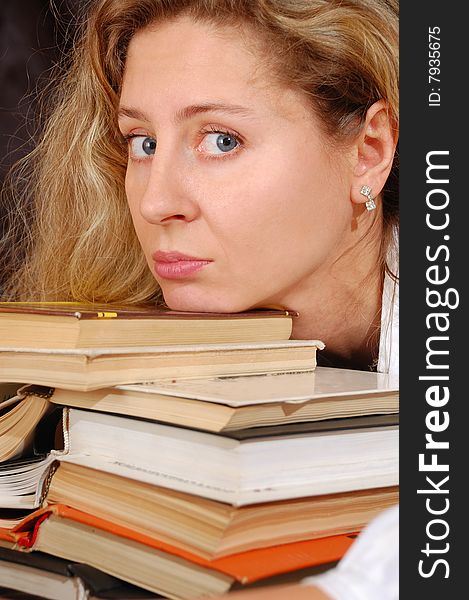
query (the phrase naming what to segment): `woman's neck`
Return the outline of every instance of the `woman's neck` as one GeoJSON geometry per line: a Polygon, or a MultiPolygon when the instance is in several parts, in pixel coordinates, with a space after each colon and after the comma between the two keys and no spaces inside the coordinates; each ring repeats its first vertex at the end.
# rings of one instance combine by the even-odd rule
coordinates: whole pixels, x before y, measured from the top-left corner
{"type": "Polygon", "coordinates": [[[375,364],[378,355],[381,314],[382,290],[384,275],[380,259],[382,235],[381,220],[377,214],[372,229],[365,235],[357,230],[352,237],[357,238],[337,260],[320,272],[316,273],[288,298],[284,305],[293,310],[298,311],[300,316],[293,321],[292,339],[321,339],[327,347],[319,353],[319,361],[323,364],[339,367],[367,370],[375,364]]]}

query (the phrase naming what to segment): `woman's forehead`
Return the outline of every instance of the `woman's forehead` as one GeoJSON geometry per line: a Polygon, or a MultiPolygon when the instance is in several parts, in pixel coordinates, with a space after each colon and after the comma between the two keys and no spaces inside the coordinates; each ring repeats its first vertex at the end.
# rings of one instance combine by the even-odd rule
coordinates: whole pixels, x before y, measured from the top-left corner
{"type": "Polygon", "coordinates": [[[250,32],[241,33],[237,27],[219,27],[203,22],[196,22],[186,16],[149,27],[136,33],[129,44],[121,95],[121,105],[130,108],[142,108],[152,106],[172,105],[175,113],[179,114],[191,106],[222,105],[241,118],[249,118],[266,112],[279,115],[287,119],[311,116],[311,110],[302,94],[281,84],[275,75],[259,44],[250,40],[254,34],[250,32]]]}
{"type": "Polygon", "coordinates": [[[192,74],[194,80],[203,71],[207,79],[212,72],[214,79],[223,77],[226,86],[232,79],[239,85],[242,81],[247,85],[254,84],[260,80],[273,84],[275,78],[272,69],[267,67],[265,55],[261,52],[259,44],[255,42],[254,32],[241,32],[238,28],[218,27],[206,22],[195,21],[187,17],[177,19],[155,24],[137,32],[132,38],[128,50],[126,61],[126,73],[130,69],[158,75],[162,80],[187,77],[192,74]]]}

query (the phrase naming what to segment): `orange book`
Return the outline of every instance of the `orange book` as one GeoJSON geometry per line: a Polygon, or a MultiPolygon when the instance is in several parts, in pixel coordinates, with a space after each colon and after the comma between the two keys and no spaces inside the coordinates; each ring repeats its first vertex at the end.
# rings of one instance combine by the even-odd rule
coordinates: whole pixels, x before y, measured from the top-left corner
{"type": "Polygon", "coordinates": [[[360,530],[384,509],[398,502],[398,487],[379,488],[259,503],[240,507],[181,492],[62,461],[53,473],[45,500],[49,504],[63,504],[130,529],[141,532],[210,560],[259,548],[356,532],[360,530]]]}
{"type": "Polygon", "coordinates": [[[0,529],[0,538],[24,550],[38,550],[73,561],[85,563],[124,580],[154,592],[177,598],[195,598],[200,596],[226,593],[237,581],[244,585],[260,580],[272,581],[272,577],[338,561],[354,541],[355,535],[350,534],[292,543],[235,554],[213,560],[209,560],[161,541],[152,536],[140,533],[86,513],[58,504],[37,510],[10,529],[6,528],[0,529]]]}

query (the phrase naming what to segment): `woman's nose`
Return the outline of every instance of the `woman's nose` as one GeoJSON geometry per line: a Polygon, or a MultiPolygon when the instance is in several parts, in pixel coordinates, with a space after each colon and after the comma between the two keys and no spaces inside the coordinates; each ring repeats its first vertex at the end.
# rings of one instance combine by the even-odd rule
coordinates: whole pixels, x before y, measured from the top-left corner
{"type": "Polygon", "coordinates": [[[172,155],[159,147],[154,155],[143,195],[140,204],[140,213],[146,221],[156,224],[168,224],[175,221],[193,221],[199,213],[199,206],[195,197],[195,189],[188,171],[188,167],[184,165],[184,158],[172,155]]]}

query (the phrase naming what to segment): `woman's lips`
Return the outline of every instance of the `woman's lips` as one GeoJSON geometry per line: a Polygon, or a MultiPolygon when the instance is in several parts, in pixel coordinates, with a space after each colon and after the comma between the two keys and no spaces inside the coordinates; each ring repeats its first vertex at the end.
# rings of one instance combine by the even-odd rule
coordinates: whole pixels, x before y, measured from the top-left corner
{"type": "Polygon", "coordinates": [[[158,251],[152,255],[155,265],[154,270],[157,275],[166,279],[181,279],[189,277],[194,273],[200,270],[212,261],[208,259],[202,259],[185,255],[178,252],[164,252],[158,251]]]}

